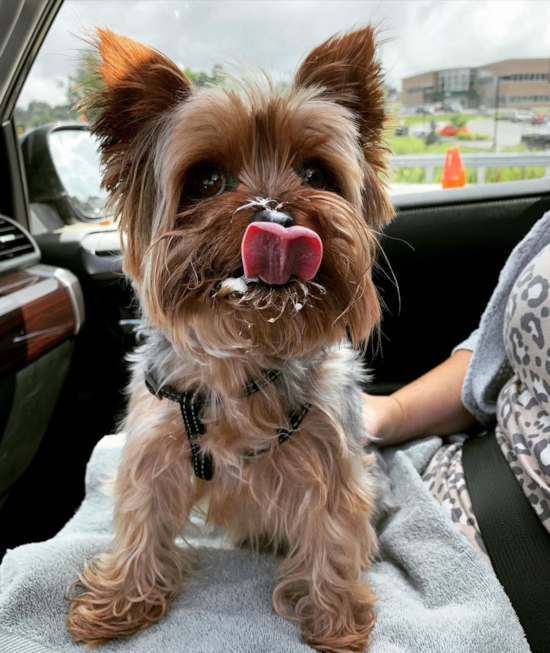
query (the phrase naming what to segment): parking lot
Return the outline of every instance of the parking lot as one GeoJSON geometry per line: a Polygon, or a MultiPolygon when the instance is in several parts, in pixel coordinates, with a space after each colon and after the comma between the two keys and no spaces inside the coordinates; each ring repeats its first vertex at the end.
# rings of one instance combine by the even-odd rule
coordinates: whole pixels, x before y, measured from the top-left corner
{"type": "MultiPolygon", "coordinates": [[[[540,126],[527,123],[517,122],[517,123],[506,120],[499,120],[497,127],[497,146],[500,148],[511,147],[515,147],[521,144],[521,139],[524,134],[541,132],[543,130],[540,126]]],[[[495,126],[495,121],[492,119],[482,119],[469,120],[468,125],[468,129],[473,133],[489,136],[493,138],[495,126]]],[[[491,139],[482,145],[490,148],[493,143],[491,139]]]]}
{"type": "MultiPolygon", "coordinates": [[[[497,143],[498,149],[510,148],[519,146],[523,135],[543,132],[548,134],[548,127],[544,126],[531,124],[530,122],[513,122],[510,120],[499,120],[497,127],[497,143]]],[[[468,130],[472,133],[488,137],[488,140],[472,141],[468,141],[467,147],[483,149],[492,149],[494,144],[495,122],[493,118],[476,117],[472,116],[468,121],[468,130]]],[[[411,128],[411,135],[420,135],[421,132],[428,130],[431,120],[435,120],[438,129],[443,128],[447,124],[447,120],[442,122],[435,113],[434,117],[427,115],[425,123],[418,123],[411,128]]]]}

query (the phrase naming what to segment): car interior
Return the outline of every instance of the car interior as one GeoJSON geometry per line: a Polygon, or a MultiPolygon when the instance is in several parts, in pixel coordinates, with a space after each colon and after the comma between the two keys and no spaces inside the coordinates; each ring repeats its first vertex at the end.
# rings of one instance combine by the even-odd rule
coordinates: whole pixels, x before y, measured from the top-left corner
{"type": "MultiPolygon", "coordinates": [[[[83,499],[85,466],[93,447],[102,436],[115,430],[124,402],[126,375],[125,357],[135,345],[134,330],[139,321],[131,288],[123,276],[120,247],[116,226],[102,226],[97,219],[86,217],[66,194],[48,149],[48,139],[54,129],[88,133],[86,124],[60,123],[39,127],[19,140],[12,111],[25,77],[61,1],[2,3],[2,12],[11,11],[11,18],[0,26],[0,104],[2,115],[0,138],[0,167],[2,179],[0,198],[0,512],[0,553],[21,544],[50,538],[65,524],[83,499]]],[[[499,271],[513,248],[550,206],[550,180],[540,179],[394,197],[396,217],[383,234],[375,278],[384,307],[381,333],[370,344],[364,360],[374,376],[367,392],[385,395],[404,385],[445,359],[456,345],[474,329],[496,283],[499,271]]]]}
{"type": "MultiPolygon", "coordinates": [[[[0,292],[0,559],[7,548],[52,538],[71,517],[83,499],[86,464],[95,445],[104,435],[115,431],[125,404],[126,357],[136,345],[135,330],[140,321],[131,286],[123,276],[120,241],[116,227],[86,213],[68,195],[49,146],[53,132],[63,132],[89,139],[89,126],[74,122],[49,123],[19,137],[13,113],[21,88],[62,0],[3,0],[0,5],[0,292]]],[[[410,382],[448,357],[455,346],[475,329],[511,250],[550,207],[550,178],[469,186],[457,189],[394,196],[395,219],[384,231],[374,277],[384,309],[381,331],[368,346],[364,362],[373,372],[367,392],[386,395],[410,382]]]]}

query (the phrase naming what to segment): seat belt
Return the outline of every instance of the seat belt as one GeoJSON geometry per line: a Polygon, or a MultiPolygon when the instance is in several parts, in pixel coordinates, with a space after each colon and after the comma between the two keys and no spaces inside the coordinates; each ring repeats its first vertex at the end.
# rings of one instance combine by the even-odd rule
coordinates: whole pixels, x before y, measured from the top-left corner
{"type": "Polygon", "coordinates": [[[500,448],[494,429],[479,437],[467,439],[463,446],[462,459],[466,483],[475,516],[488,554],[497,577],[509,598],[523,628],[532,653],[550,653],[550,535],[536,514],[500,448]]]}

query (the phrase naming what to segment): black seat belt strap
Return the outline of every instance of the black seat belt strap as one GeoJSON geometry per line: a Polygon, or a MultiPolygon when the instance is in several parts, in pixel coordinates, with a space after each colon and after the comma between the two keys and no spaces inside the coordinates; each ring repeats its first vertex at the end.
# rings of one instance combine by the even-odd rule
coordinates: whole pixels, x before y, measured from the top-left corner
{"type": "Polygon", "coordinates": [[[493,430],[478,438],[470,438],[464,443],[462,455],[465,478],[473,509],[485,545],[496,575],[509,598],[523,628],[532,653],[548,653],[550,649],[550,536],[535,512],[501,450],[493,430]]]}

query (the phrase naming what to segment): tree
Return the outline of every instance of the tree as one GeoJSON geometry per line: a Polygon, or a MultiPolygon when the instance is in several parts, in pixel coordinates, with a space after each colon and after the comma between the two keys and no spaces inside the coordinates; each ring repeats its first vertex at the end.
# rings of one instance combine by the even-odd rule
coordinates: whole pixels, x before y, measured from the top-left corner
{"type": "MultiPolygon", "coordinates": [[[[68,91],[68,99],[70,104],[75,104],[87,95],[90,91],[100,89],[104,87],[104,81],[95,71],[97,67],[97,60],[94,51],[85,51],[80,60],[74,76],[69,78],[72,83],[68,91]]],[[[188,78],[197,88],[209,84],[221,84],[224,77],[223,72],[223,67],[219,64],[215,64],[211,75],[204,71],[194,71],[188,67],[184,67],[183,71],[188,78]]]]}
{"type": "Polygon", "coordinates": [[[216,64],[213,68],[212,75],[208,75],[208,73],[201,71],[196,72],[187,67],[185,67],[183,71],[185,75],[191,82],[197,88],[211,84],[218,85],[216,84],[221,84],[224,78],[222,65],[216,64]]]}
{"type": "MultiPolygon", "coordinates": [[[[97,68],[97,60],[94,51],[85,51],[80,59],[77,69],[74,76],[69,78],[70,82],[70,86],[68,90],[68,97],[69,103],[73,106],[85,97],[92,91],[102,89],[105,83],[103,79],[95,72],[97,68]]],[[[224,77],[223,72],[223,68],[219,63],[213,66],[212,76],[203,71],[194,71],[187,67],[183,68],[184,73],[196,88],[210,84],[221,84],[224,77]]],[[[90,119],[94,116],[86,116],[90,119]]]]}
{"type": "Polygon", "coordinates": [[[455,129],[458,129],[466,126],[468,122],[468,117],[463,115],[462,113],[458,113],[451,116],[451,122],[455,129]]]}
{"type": "Polygon", "coordinates": [[[68,103],[73,106],[83,99],[92,91],[104,88],[105,83],[102,77],[96,72],[97,66],[97,55],[92,51],[87,49],[80,58],[77,68],[73,77],[69,77],[69,86],[67,90],[68,98],[68,103]]]}
{"type": "MultiPolygon", "coordinates": [[[[74,108],[78,103],[92,91],[103,88],[105,81],[96,73],[97,63],[96,54],[91,50],[86,50],[81,55],[75,73],[68,76],[66,89],[67,103],[53,107],[44,102],[36,101],[31,101],[26,109],[17,106],[15,112],[16,122],[20,132],[51,122],[94,118],[90,115],[84,116],[74,108]]],[[[224,78],[222,65],[217,64],[213,67],[212,74],[202,71],[193,71],[187,66],[183,72],[197,88],[209,84],[221,84],[224,78]]],[[[66,85],[60,82],[61,87],[66,85]]]]}

